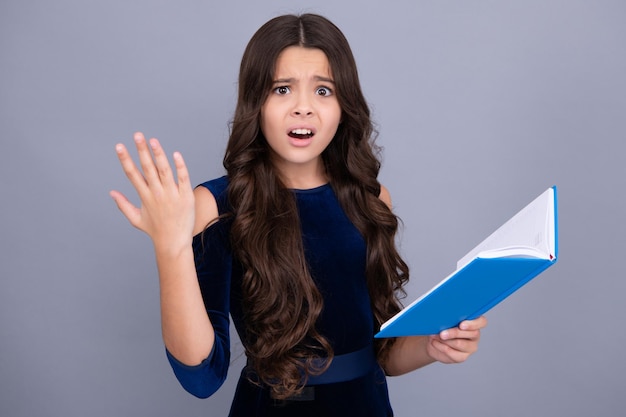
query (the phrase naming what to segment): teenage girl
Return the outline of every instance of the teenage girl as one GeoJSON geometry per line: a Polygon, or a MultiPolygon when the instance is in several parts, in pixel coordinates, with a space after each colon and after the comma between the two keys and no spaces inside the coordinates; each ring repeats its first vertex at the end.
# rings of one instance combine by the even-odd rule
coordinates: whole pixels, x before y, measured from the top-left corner
{"type": "Polygon", "coordinates": [[[392,416],[385,376],[406,373],[436,361],[447,363],[464,362],[476,349],[485,318],[462,322],[459,326],[429,337],[373,338],[380,325],[401,309],[398,296],[410,275],[394,244],[398,222],[391,210],[390,194],[377,180],[380,164],[376,156],[370,112],[362,94],[354,58],[345,37],[337,27],[322,16],[307,14],[299,16],[287,15],[270,20],[257,31],[246,48],[240,67],[238,100],[224,162],[226,175],[193,188],[181,153],[173,153],[176,178],[163,149],[156,139],[146,140],[141,133],[134,134],[141,170],[136,166],[123,144],[115,146],[122,168],[141,198],[141,207],[134,206],[119,191],[110,194],[132,225],[148,234],[153,241],[159,273],[163,337],[169,362],[183,387],[198,398],[213,395],[225,379],[229,363],[229,315],[245,348],[247,363],[240,378],[231,409],[230,416],[392,416]]]}

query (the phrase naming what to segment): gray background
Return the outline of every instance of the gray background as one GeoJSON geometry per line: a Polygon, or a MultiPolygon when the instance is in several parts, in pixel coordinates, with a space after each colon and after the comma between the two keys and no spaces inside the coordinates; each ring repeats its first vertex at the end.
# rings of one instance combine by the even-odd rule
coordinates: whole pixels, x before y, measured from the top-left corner
{"type": "Polygon", "coordinates": [[[196,183],[222,174],[221,161],[235,100],[238,63],[248,38],[268,19],[284,12],[314,11],[328,16],[343,29],[353,48],[359,66],[362,84],[380,131],[379,143],[385,147],[382,181],[390,189],[396,209],[404,221],[401,250],[413,268],[408,300],[414,299],[454,269],[455,261],[544,189],[554,184],[559,187],[561,256],[558,264],[492,311],[478,353],[463,365],[436,365],[390,381],[391,398],[397,415],[544,416],[621,416],[625,381],[624,280],[625,212],[626,5],[624,1],[533,0],[529,1],[268,1],[264,2],[4,0],[0,1],[0,120],[2,201],[0,267],[0,416],[224,416],[228,409],[238,369],[243,365],[240,345],[234,344],[235,357],[228,382],[212,399],[198,400],[182,391],[168,367],[160,337],[157,279],[150,240],[129,226],[107,194],[111,188],[121,189],[137,201],[116,160],[114,145],[119,140],[129,144],[136,129],[161,139],[168,151],[182,150],[196,183]]]}

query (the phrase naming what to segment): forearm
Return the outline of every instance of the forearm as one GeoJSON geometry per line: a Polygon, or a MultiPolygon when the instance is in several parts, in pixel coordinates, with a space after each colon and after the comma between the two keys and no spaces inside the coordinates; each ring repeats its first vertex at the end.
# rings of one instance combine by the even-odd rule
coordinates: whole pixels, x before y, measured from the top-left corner
{"type": "Polygon", "coordinates": [[[214,330],[206,311],[199,286],[194,262],[192,246],[190,244],[180,251],[173,251],[155,245],[155,253],[159,272],[160,288],[161,319],[163,339],[166,347],[171,354],[181,362],[187,365],[197,365],[210,354],[215,339],[214,330]]]}
{"type": "Polygon", "coordinates": [[[409,337],[401,337],[397,338],[390,351],[386,361],[383,366],[387,375],[394,376],[401,375],[423,367],[434,362],[434,359],[428,354],[427,347],[429,340],[428,336],[413,336],[409,337]]]}

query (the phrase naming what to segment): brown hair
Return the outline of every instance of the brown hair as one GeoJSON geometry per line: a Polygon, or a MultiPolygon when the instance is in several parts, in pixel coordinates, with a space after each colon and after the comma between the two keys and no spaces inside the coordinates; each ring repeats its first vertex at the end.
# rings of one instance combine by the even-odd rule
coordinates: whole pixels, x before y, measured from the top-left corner
{"type": "MultiPolygon", "coordinates": [[[[297,209],[293,193],[284,186],[270,160],[269,147],[260,128],[260,110],[271,90],[277,57],[288,46],[322,49],[328,58],[335,84],[337,97],[342,111],[342,121],[335,136],[322,155],[328,177],[340,203],[349,218],[364,237],[367,245],[366,274],[374,317],[377,326],[399,311],[398,293],[408,278],[408,268],[397,252],[394,240],[399,221],[379,198],[380,185],[377,179],[380,163],[375,154],[378,150],[373,143],[373,128],[368,107],[361,90],[355,61],[346,38],[332,22],[317,14],[279,16],[264,24],[252,37],[244,53],[240,67],[238,100],[224,162],[229,178],[228,195],[234,216],[231,232],[231,241],[236,258],[242,263],[244,274],[243,278],[244,316],[247,339],[243,341],[251,365],[261,382],[269,386],[275,398],[284,398],[302,389],[303,377],[323,371],[317,359],[326,358],[326,367],[334,355],[330,344],[316,329],[315,324],[323,306],[323,300],[308,270],[304,252],[297,209]]],[[[379,361],[384,361],[394,339],[377,339],[375,343],[379,361]]]]}

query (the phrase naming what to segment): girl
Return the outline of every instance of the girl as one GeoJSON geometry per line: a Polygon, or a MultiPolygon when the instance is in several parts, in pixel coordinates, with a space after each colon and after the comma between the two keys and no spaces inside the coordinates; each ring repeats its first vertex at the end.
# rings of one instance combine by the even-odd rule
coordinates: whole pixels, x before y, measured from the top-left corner
{"type": "Polygon", "coordinates": [[[347,41],[339,29],[320,15],[281,16],[264,24],[251,39],[241,61],[238,100],[224,162],[227,175],[192,188],[182,156],[174,152],[177,180],[157,139],[146,141],[140,132],[134,136],[143,175],[121,143],[115,147],[123,169],[140,196],[141,208],[134,207],[119,191],[110,194],[131,224],[152,237],[159,271],[163,335],[167,356],[177,377],[186,390],[199,397],[209,397],[224,381],[229,363],[229,314],[246,350],[247,363],[240,378],[230,416],[392,416],[384,375],[403,374],[435,361],[447,363],[462,362],[476,350],[484,318],[465,322],[436,336],[373,340],[373,336],[383,322],[400,310],[398,295],[409,276],[407,266],[398,253],[394,241],[398,223],[391,209],[390,193],[377,181],[380,164],[374,152],[372,121],[359,84],[355,62],[347,41]]]}

